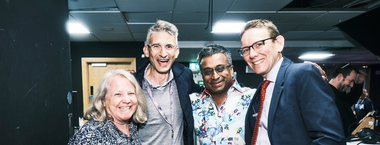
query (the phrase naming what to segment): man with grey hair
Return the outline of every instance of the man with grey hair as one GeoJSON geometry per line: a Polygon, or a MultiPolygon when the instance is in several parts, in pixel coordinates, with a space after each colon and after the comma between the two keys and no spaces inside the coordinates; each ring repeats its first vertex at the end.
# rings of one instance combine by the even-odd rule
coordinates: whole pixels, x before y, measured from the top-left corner
{"type": "Polygon", "coordinates": [[[171,144],[175,145],[186,144],[193,145],[193,119],[190,101],[189,94],[195,92],[199,92],[203,90],[203,88],[196,84],[194,82],[191,70],[183,65],[173,61],[179,56],[178,37],[178,30],[175,25],[165,21],[159,20],[149,28],[146,41],[143,50],[145,56],[149,58],[149,62],[144,63],[134,75],[142,87],[142,88],[147,100],[148,112],[148,118],[147,122],[139,126],[139,134],[143,145],[154,145],[163,144],[167,145],[171,144]]]}
{"type": "Polygon", "coordinates": [[[245,116],[253,95],[256,90],[254,89],[240,87],[236,79],[233,79],[233,73],[234,73],[230,51],[224,47],[219,45],[211,44],[201,50],[198,55],[198,63],[199,63],[202,76],[206,89],[201,93],[194,93],[190,95],[193,110],[195,134],[196,134],[196,142],[198,145],[202,144],[239,144],[241,145],[245,143],[244,136],[245,116]]]}

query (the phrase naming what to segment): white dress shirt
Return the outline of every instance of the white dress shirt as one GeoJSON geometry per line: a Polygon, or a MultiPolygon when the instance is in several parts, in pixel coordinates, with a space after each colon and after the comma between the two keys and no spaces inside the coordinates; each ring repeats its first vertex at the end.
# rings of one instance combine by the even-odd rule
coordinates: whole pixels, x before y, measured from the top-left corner
{"type": "MultiPolygon", "coordinates": [[[[263,108],[259,125],[259,130],[257,138],[256,145],[270,145],[270,142],[268,134],[268,117],[271,100],[278,72],[283,61],[283,56],[276,64],[272,69],[268,75],[266,79],[265,77],[264,80],[269,80],[270,82],[266,90],[265,99],[263,104],[263,108]]],[[[257,91],[261,91],[261,88],[260,90],[257,91]]]]}

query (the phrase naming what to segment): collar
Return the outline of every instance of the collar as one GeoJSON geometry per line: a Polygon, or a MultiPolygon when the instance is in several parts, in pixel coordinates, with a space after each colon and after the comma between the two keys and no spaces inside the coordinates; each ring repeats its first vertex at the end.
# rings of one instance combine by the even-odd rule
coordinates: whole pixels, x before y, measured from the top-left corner
{"type": "MultiPolygon", "coordinates": [[[[236,79],[233,79],[233,84],[229,89],[227,93],[228,95],[229,93],[230,92],[236,90],[236,91],[241,93],[243,94],[242,88],[241,87],[236,79]]],[[[202,93],[201,97],[199,98],[202,99],[203,99],[208,96],[212,96],[211,95],[208,90],[207,87],[202,93]]]]}
{"type": "Polygon", "coordinates": [[[269,80],[271,82],[275,83],[276,81],[277,76],[282,63],[284,59],[282,56],[281,59],[277,62],[268,75],[267,78],[264,78],[264,82],[265,80],[269,80]]]}
{"type": "Polygon", "coordinates": [[[167,84],[173,80],[174,76],[171,68],[170,67],[169,74],[169,79],[165,84],[161,85],[152,85],[146,77],[146,75],[148,68],[152,65],[149,63],[146,68],[145,68],[143,77],[146,82],[148,83],[149,87],[159,89],[163,89],[167,84]]]}

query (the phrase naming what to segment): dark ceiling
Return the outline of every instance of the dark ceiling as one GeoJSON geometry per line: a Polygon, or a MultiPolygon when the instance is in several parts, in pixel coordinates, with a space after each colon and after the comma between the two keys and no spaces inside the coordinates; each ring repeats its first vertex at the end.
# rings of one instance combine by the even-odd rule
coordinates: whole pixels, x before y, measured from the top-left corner
{"type": "MultiPolygon", "coordinates": [[[[374,9],[378,8],[380,4],[380,0],[277,0],[215,0],[213,3],[213,24],[220,22],[246,22],[253,19],[268,19],[274,22],[286,40],[283,55],[296,62],[303,62],[298,57],[303,54],[308,53],[315,53],[328,52],[336,55],[332,57],[324,60],[310,60],[322,64],[350,63],[354,64],[363,65],[380,64],[379,58],[358,41],[336,26],[345,23],[349,20],[367,13],[374,9]]],[[[158,19],[168,21],[176,25],[179,30],[179,39],[180,55],[177,61],[188,62],[195,62],[197,54],[202,47],[212,43],[220,44],[228,48],[232,53],[233,60],[243,60],[237,52],[240,47],[240,38],[238,33],[232,34],[222,34],[210,33],[210,29],[204,30],[208,24],[209,15],[208,12],[209,1],[205,0],[68,0],[70,12],[69,22],[78,22],[86,26],[91,33],[89,34],[70,34],[70,38],[72,42],[128,42],[145,41],[147,29],[158,19]]]]}

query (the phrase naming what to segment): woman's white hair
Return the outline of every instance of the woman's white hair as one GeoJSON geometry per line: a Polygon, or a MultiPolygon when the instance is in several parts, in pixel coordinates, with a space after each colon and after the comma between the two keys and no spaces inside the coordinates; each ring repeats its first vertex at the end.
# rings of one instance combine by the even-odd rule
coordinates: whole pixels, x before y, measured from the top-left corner
{"type": "Polygon", "coordinates": [[[97,121],[104,122],[106,119],[108,117],[112,119],[111,116],[107,116],[106,108],[104,107],[102,102],[105,101],[106,95],[109,88],[110,84],[109,84],[113,77],[118,75],[126,78],[132,83],[135,88],[137,100],[137,108],[134,114],[132,115],[131,120],[136,123],[144,123],[147,119],[147,113],[146,99],[142,90],[140,86],[132,74],[131,74],[126,70],[120,69],[116,69],[118,70],[112,70],[106,73],[105,74],[102,79],[98,88],[97,91],[94,96],[93,101],[87,109],[84,118],[89,120],[93,119],[97,121]]]}

